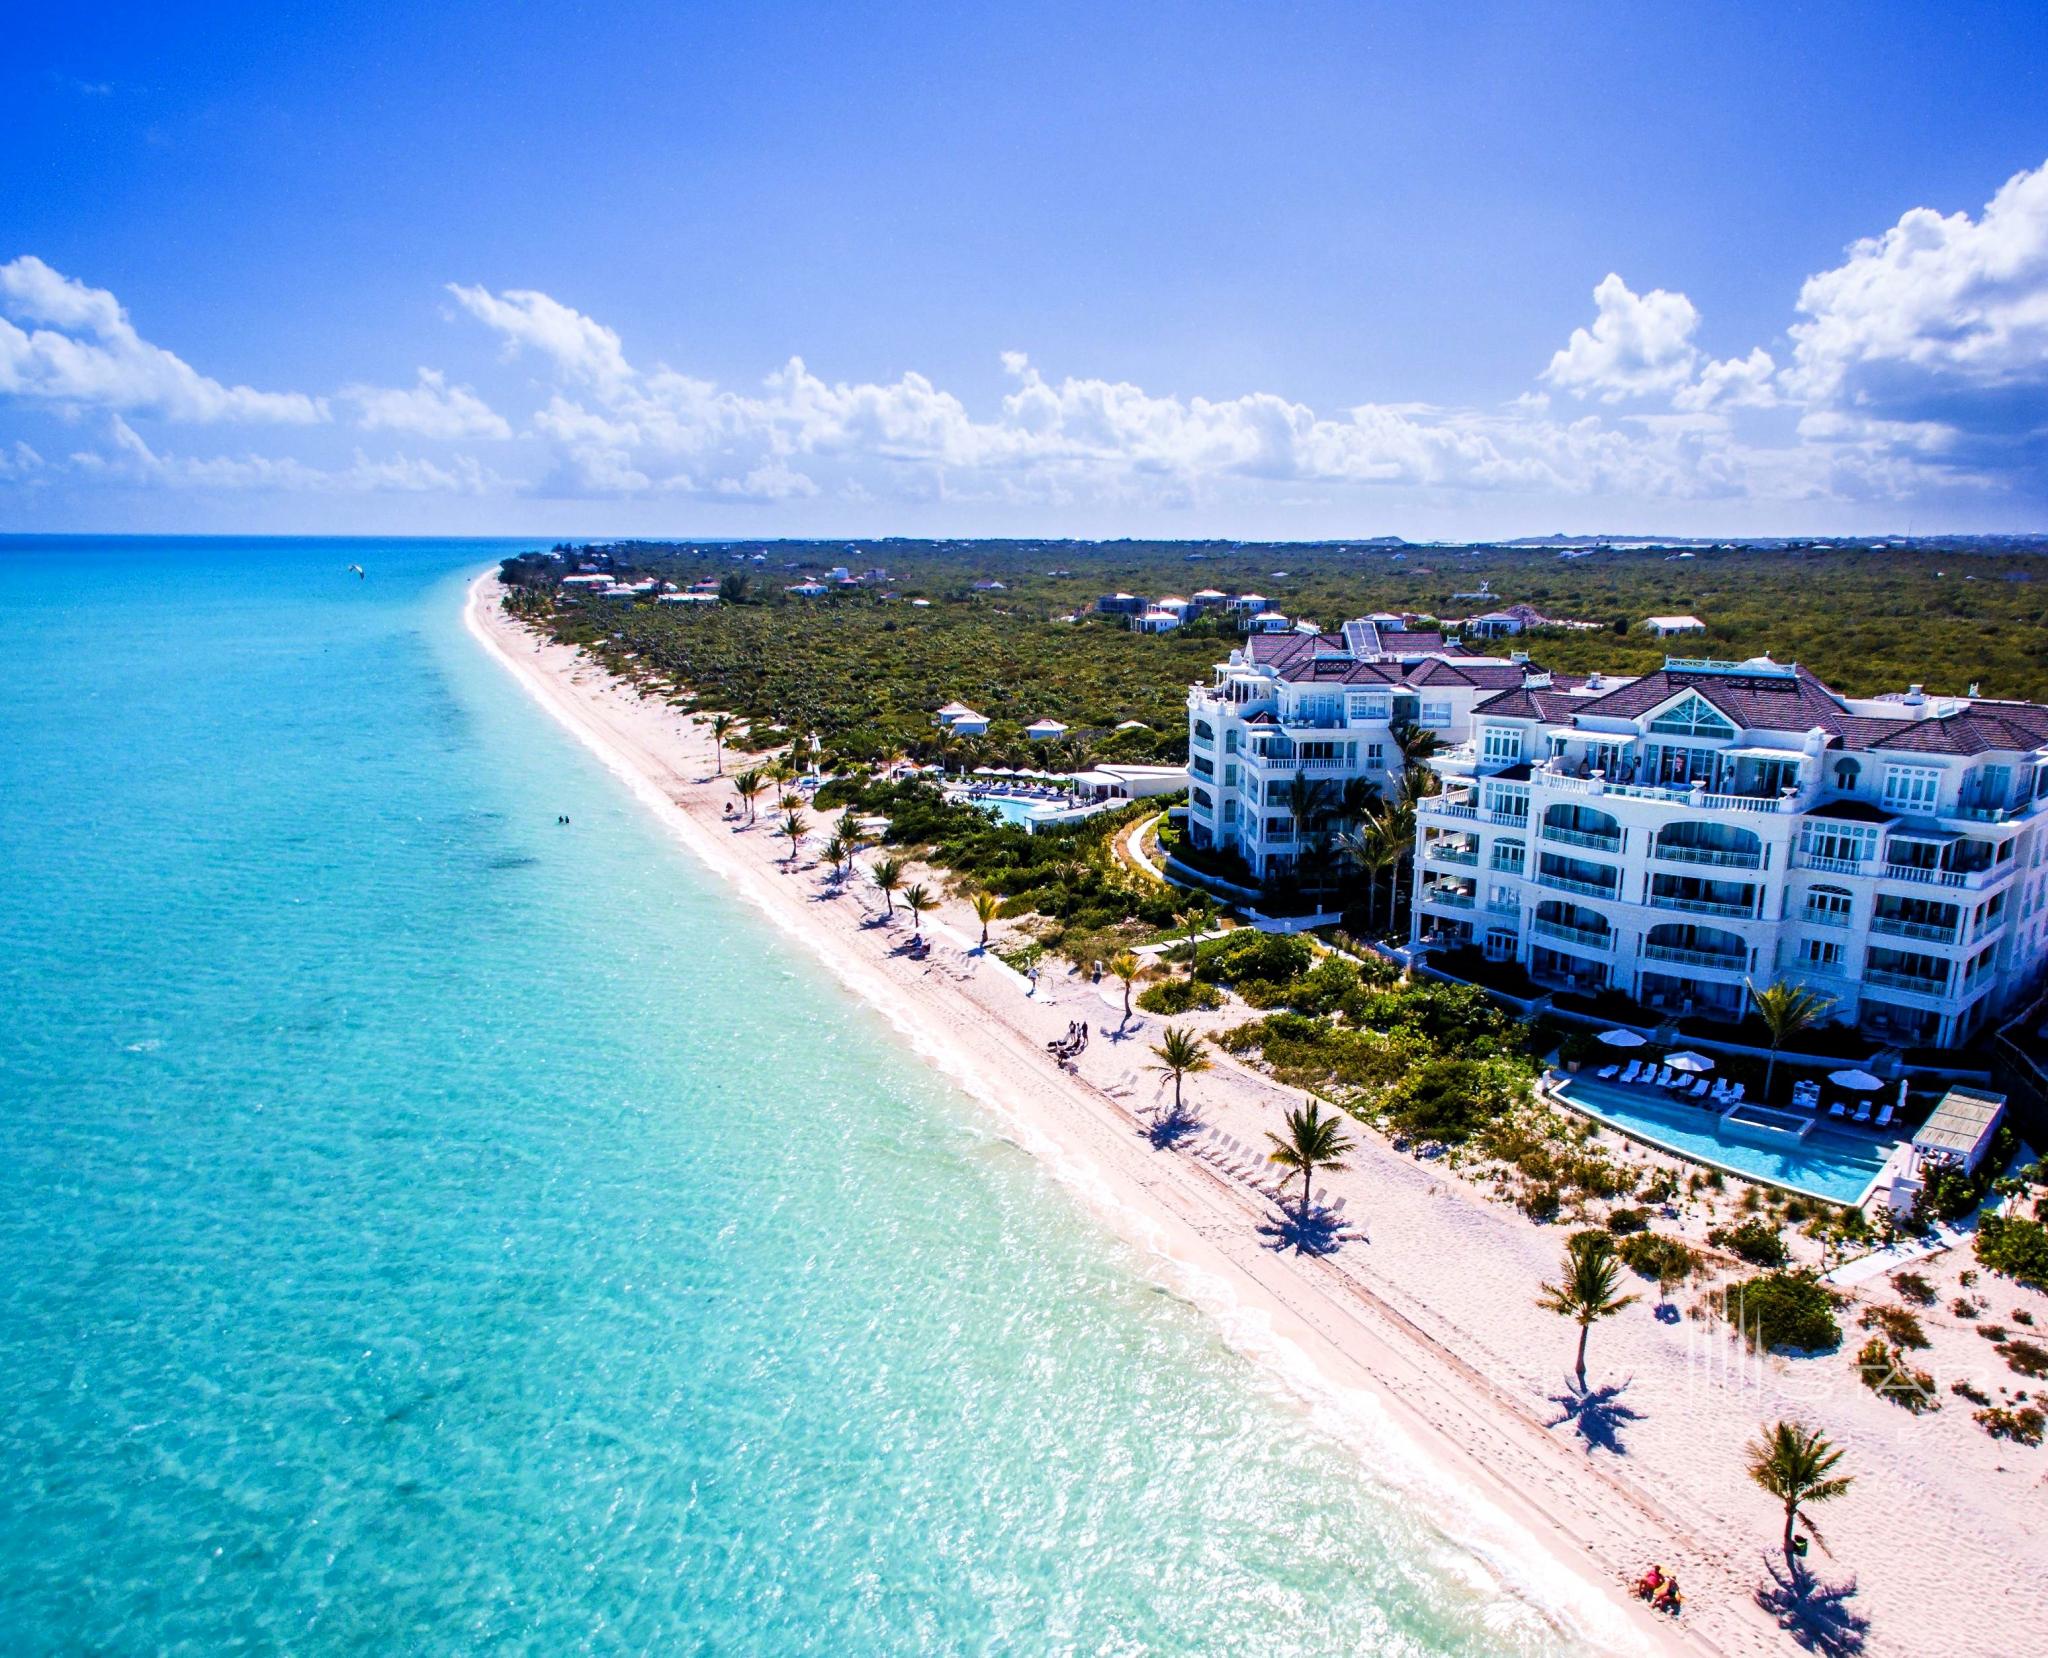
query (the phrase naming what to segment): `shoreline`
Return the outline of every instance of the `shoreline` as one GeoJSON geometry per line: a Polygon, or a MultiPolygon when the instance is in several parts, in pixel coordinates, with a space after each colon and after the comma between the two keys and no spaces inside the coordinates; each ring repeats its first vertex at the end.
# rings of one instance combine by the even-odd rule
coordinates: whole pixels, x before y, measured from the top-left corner
{"type": "MultiPolygon", "coordinates": [[[[1371,1221],[1368,1237],[1327,1258],[1281,1254],[1258,1235],[1271,1204],[1184,1151],[1154,1151],[1141,1134],[1153,1084],[1141,1069],[1157,1021],[1144,1015],[1121,1043],[1106,1023],[1121,1007],[1083,979],[1044,974],[1041,999],[1026,998],[1022,977],[971,947],[976,929],[953,898],[925,924],[935,946],[922,965],[888,951],[857,883],[826,899],[814,865],[787,872],[765,829],[737,832],[719,814],[731,793],[714,777],[710,741],[695,725],[571,648],[545,642],[495,606],[496,573],[484,572],[466,591],[465,626],[547,713],[592,751],[708,868],[884,1017],[1114,1233],[1139,1251],[1153,1280],[1204,1312],[1230,1346],[1280,1382],[1385,1485],[1418,1505],[1444,1537],[1567,1635],[1604,1651],[1734,1653],[1790,1651],[1791,1643],[1750,1596],[1771,1531],[1767,1498],[1717,1477],[1703,1490],[1676,1488],[1627,1456],[1604,1457],[1544,1420],[1546,1374],[1568,1345],[1562,1322],[1519,1305],[1531,1254],[1497,1205],[1359,1132],[1351,1172],[1328,1183],[1371,1221]],[[1689,1593],[1686,1616],[1674,1623],[1628,1598],[1623,1585],[1654,1558],[1676,1568],[1689,1593]],[[1076,1074],[1055,1068],[1041,1046],[1077,1013],[1103,1028],[1076,1074]],[[1423,1278],[1379,1273],[1398,1254],[1414,1255],[1419,1231],[1423,1278]],[[1527,1340],[1547,1342],[1543,1371],[1528,1370],[1527,1340]]],[[[1200,1117],[1255,1143],[1289,1094],[1223,1055],[1193,1091],[1200,1117]]],[[[1753,1377],[1701,1376],[1690,1351],[1656,1381],[1685,1389],[1691,1409],[1746,1438],[1768,1406],[1753,1377]]],[[[1888,1614],[1865,1650],[1889,1650],[1910,1631],[1888,1614]]],[[[1556,1238],[1534,1238],[1548,1269],[1556,1238]]],[[[1924,1632],[1935,1613],[1919,1601],[1924,1632]]]]}

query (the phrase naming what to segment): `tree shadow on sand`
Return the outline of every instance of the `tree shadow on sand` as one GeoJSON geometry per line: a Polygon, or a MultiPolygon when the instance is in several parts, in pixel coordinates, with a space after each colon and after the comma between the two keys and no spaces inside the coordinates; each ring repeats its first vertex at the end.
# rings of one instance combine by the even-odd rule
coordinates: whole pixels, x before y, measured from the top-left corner
{"type": "Polygon", "coordinates": [[[1183,1105],[1169,1105],[1146,1126],[1145,1137],[1154,1150],[1172,1150],[1201,1130],[1203,1124],[1183,1105]]]}
{"type": "Polygon", "coordinates": [[[1766,1556],[1767,1581],[1754,1591],[1754,1600],[1801,1649],[1835,1658],[1850,1658],[1864,1651],[1869,1620],[1855,1612],[1848,1603],[1857,1592],[1857,1581],[1852,1577],[1837,1583],[1824,1583],[1801,1562],[1788,1568],[1776,1557],[1766,1556]]]}
{"type": "Polygon", "coordinates": [[[1568,1382],[1564,1393],[1550,1396],[1550,1402],[1559,1407],[1560,1414],[1545,1426],[1554,1429],[1569,1423],[1588,1451],[1604,1450],[1620,1457],[1628,1453],[1621,1435],[1627,1425],[1641,1419],[1641,1413],[1622,1401],[1620,1396],[1631,1386],[1632,1378],[1595,1389],[1582,1388],[1575,1382],[1568,1382]]]}
{"type": "Polygon", "coordinates": [[[1313,1204],[1304,1209],[1300,1204],[1283,1202],[1278,1205],[1277,1217],[1260,1225],[1258,1230],[1276,1252],[1291,1250],[1299,1254],[1325,1256],[1335,1254],[1342,1243],[1363,1236],[1347,1226],[1340,1215],[1326,1207],[1313,1204]]]}

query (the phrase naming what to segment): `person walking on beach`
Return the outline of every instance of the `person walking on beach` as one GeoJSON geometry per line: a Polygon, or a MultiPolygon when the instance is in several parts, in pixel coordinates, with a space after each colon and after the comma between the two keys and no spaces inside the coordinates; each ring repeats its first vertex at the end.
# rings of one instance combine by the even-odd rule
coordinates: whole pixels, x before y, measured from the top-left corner
{"type": "Polygon", "coordinates": [[[1039,969],[1035,964],[1027,970],[1028,989],[1027,987],[1027,998],[1034,998],[1038,987],[1039,979],[1039,969]]]}

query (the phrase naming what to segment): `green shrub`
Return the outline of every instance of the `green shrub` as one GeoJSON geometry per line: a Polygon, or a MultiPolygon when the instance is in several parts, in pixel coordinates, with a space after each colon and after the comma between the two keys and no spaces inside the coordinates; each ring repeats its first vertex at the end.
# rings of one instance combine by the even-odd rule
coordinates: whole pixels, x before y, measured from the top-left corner
{"type": "Polygon", "coordinates": [[[1463,1058],[1440,1055],[1410,1066],[1389,1091],[1385,1108],[1392,1123],[1410,1134],[1461,1144],[1486,1123],[1507,1112],[1527,1097],[1527,1074],[1505,1061],[1463,1058]]]}
{"type": "Polygon", "coordinates": [[[1818,1351],[1838,1346],[1842,1334],[1835,1315],[1835,1296],[1811,1274],[1804,1272],[1772,1271],[1729,1285],[1716,1298],[1724,1316],[1735,1325],[1749,1344],[1762,1349],[1818,1351]]]}
{"type": "MultiPolygon", "coordinates": [[[[1247,980],[1260,980],[1272,984],[1286,984],[1304,975],[1315,962],[1315,950],[1307,940],[1293,935],[1266,933],[1250,927],[1239,927],[1219,939],[1204,941],[1197,950],[1198,973],[1218,983],[1234,985],[1247,980]]],[[[1174,954],[1185,960],[1185,946],[1174,954]]]]}
{"type": "Polygon", "coordinates": [[[1619,1237],[1643,1232],[1648,1223],[1648,1218],[1643,1210],[1630,1208],[1617,1208],[1610,1212],[1606,1220],[1607,1230],[1619,1237]]]}
{"type": "Polygon", "coordinates": [[[1728,1250],[1749,1264],[1768,1267],[1783,1267],[1789,1259],[1789,1252],[1776,1227],[1761,1218],[1752,1218],[1733,1228],[1715,1228],[1708,1233],[1708,1243],[1728,1250]]]}
{"type": "Polygon", "coordinates": [[[1895,1274],[1892,1280],[1893,1287],[1903,1299],[1915,1306],[1926,1307],[1932,1306],[1937,1298],[1934,1288],[1924,1275],[1909,1271],[1895,1274]]]}
{"type": "Polygon", "coordinates": [[[2015,1411],[2002,1407],[1993,1407],[1973,1412],[1973,1417],[1993,1438],[2006,1439],[2030,1446],[2038,1446],[2042,1441],[2044,1428],[2048,1428],[2048,1416],[2035,1406],[2026,1405],[2015,1411]]]}
{"type": "Polygon", "coordinates": [[[1931,1346],[1917,1317],[1902,1307],[1874,1306],[1865,1310],[1858,1321],[1861,1328],[1880,1331],[1889,1344],[1901,1349],[1923,1350],[1931,1346]]]}
{"type": "Polygon", "coordinates": [[[1664,1284],[1677,1284],[1691,1276],[1699,1263],[1695,1252],[1681,1240],[1667,1235],[1644,1231],[1623,1237],[1617,1245],[1617,1254],[1624,1263],[1642,1277],[1664,1284]]]}
{"type": "Polygon", "coordinates": [[[1561,1207],[1561,1196],[1556,1187],[1548,1185],[1537,1185],[1529,1188],[1519,1201],[1519,1206],[1526,1215],[1540,1223],[1547,1223],[1556,1219],[1561,1207]]]}
{"type": "Polygon", "coordinates": [[[1206,984],[1177,977],[1151,985],[1136,996],[1134,1005],[1146,1011],[1164,1015],[1180,1015],[1195,1009],[1212,1009],[1222,1005],[1222,997],[1214,988],[1206,984]]]}
{"type": "Polygon", "coordinates": [[[1881,1397],[1916,1414],[1940,1408],[1931,1374],[1911,1369],[1898,1349],[1888,1344],[1880,1337],[1873,1336],[1859,1351],[1856,1358],[1856,1368],[1864,1384],[1881,1397]]]}
{"type": "Polygon", "coordinates": [[[2048,1377],[2048,1349],[2021,1337],[1998,1344],[1996,1349],[2007,1361],[2010,1367],[2020,1375],[2031,1378],[2048,1377]]]}
{"type": "Polygon", "coordinates": [[[2048,1227],[2037,1221],[1987,1214],[1980,1220],[1975,1243],[1975,1255],[1982,1265],[2031,1287],[2048,1288],[2048,1227]]]}

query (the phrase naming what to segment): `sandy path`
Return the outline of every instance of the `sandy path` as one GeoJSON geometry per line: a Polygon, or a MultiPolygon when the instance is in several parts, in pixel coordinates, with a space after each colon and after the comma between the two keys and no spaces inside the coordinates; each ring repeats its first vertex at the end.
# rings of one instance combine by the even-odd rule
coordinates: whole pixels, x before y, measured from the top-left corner
{"type": "MultiPolygon", "coordinates": [[[[1869,1395],[1837,1364],[1824,1400],[1813,1397],[1819,1372],[1741,1358],[1717,1325],[1657,1322],[1644,1303],[1594,1331],[1592,1382],[1621,1384],[1610,1448],[1595,1448],[1559,1419],[1574,1331],[1534,1305],[1537,1286],[1554,1268],[1562,1238],[1361,1132],[1350,1170],[1322,1180],[1360,1232],[1331,1257],[1275,1249],[1272,1203],[1188,1148],[1156,1151],[1143,1130],[1162,1093],[1146,1067],[1162,1021],[1141,1014],[1118,1039],[1119,993],[1049,967],[1034,998],[1014,971],[972,949],[979,927],[956,901],[925,920],[935,947],[922,965],[895,953],[909,919],[880,920],[880,897],[858,879],[836,895],[821,865],[782,866],[786,843],[721,820],[732,791],[714,778],[710,738],[659,699],[642,698],[577,651],[541,642],[498,610],[494,576],[471,589],[468,625],[548,711],[586,743],[719,875],[892,1020],[926,1058],[954,1077],[1117,1232],[1146,1252],[1159,1279],[1215,1316],[1231,1343],[1284,1376],[1331,1429],[1352,1439],[1379,1479],[1411,1491],[1457,1541],[1588,1642],[1608,1650],[1755,1653],[1794,1650],[1752,1600],[1776,1526],[1774,1507],[1743,1476],[1740,1446],[1771,1415],[1812,1416],[1849,1449],[1860,1487],[1825,1518],[1841,1567],[1821,1563],[1830,1581],[1855,1576],[1869,1653],[2034,1650],[2046,1602],[2023,1562],[2042,1562],[2038,1474],[2002,1468],[2043,1453],[1996,1448],[1929,1467],[1905,1414],[1869,1395]],[[1653,1616],[1619,1588],[1653,1559],[1677,1568],[1689,1599],[1681,1624],[1653,1616]],[[1081,1017],[1095,1035],[1075,1072],[1055,1068],[1043,1047],[1081,1017]]],[[[1292,1096],[1223,1055],[1188,1091],[1203,1125],[1257,1146],[1292,1096]]]]}

